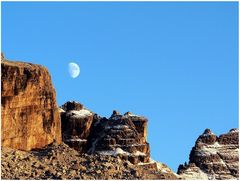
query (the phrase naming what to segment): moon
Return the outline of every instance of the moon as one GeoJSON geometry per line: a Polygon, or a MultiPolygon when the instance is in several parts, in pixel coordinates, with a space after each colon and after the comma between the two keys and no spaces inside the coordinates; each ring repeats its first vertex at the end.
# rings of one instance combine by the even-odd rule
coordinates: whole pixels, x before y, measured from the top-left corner
{"type": "Polygon", "coordinates": [[[80,66],[79,68],[78,64],[72,62],[68,64],[68,70],[71,77],[74,78],[78,77],[80,73],[80,66]]]}

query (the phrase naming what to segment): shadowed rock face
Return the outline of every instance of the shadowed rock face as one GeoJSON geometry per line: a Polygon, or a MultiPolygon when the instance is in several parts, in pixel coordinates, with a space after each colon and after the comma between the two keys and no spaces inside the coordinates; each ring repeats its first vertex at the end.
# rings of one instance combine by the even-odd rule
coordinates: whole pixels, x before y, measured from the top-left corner
{"type": "Polygon", "coordinates": [[[73,101],[69,101],[67,102],[60,107],[65,111],[70,111],[74,110],[78,111],[83,109],[83,105],[80,103],[73,101]]]}
{"type": "Polygon", "coordinates": [[[78,151],[83,152],[85,148],[89,134],[90,134],[90,130],[93,120],[93,113],[83,107],[83,105],[74,101],[68,101],[70,102],[66,102],[63,106],[60,107],[62,108],[60,111],[61,115],[62,133],[62,137],[63,141],[71,147],[78,151]]]}
{"type": "Polygon", "coordinates": [[[128,113],[121,115],[114,110],[112,116],[108,119],[97,116],[94,117],[94,121],[88,141],[88,145],[87,152],[90,153],[97,153],[107,155],[120,155],[124,159],[129,160],[130,162],[135,164],[141,162],[148,162],[150,158],[150,150],[149,145],[146,140],[146,136],[147,124],[147,120],[146,118],[128,113]]]}
{"type": "MultiPolygon", "coordinates": [[[[30,63],[8,61],[4,59],[1,63],[1,130],[2,128],[1,135],[2,146],[23,150],[30,150],[34,148],[40,148],[55,141],[59,144],[61,141],[61,124],[55,96],[55,91],[52,84],[50,76],[46,68],[39,65],[30,64],[30,63]]],[[[1,58],[4,58],[3,54],[1,58]]]]}
{"type": "Polygon", "coordinates": [[[227,134],[223,134],[218,137],[212,133],[209,129],[206,129],[202,135],[198,138],[195,145],[192,149],[190,155],[190,159],[189,164],[180,165],[178,169],[178,173],[184,178],[190,178],[195,179],[193,178],[204,179],[237,179],[239,176],[239,160],[238,153],[239,143],[238,136],[239,132],[238,129],[231,129],[227,134]]]}
{"type": "MultiPolygon", "coordinates": [[[[59,109],[61,114],[62,128],[63,142],[80,153],[102,158],[109,157],[124,161],[126,169],[128,164],[138,168],[130,173],[136,179],[178,179],[178,176],[169,168],[164,164],[150,159],[150,146],[146,139],[147,133],[147,119],[141,116],[134,115],[128,112],[123,115],[114,110],[110,118],[101,117],[88,110],[81,104],[74,101],[70,101],[66,103],[59,109]]],[[[109,175],[109,171],[104,171],[105,174],[109,175]]],[[[112,164],[114,162],[108,162],[108,164],[112,164]]],[[[112,179],[116,177],[114,176],[109,178],[112,179]]],[[[94,163],[98,166],[98,162],[94,163]]],[[[123,178],[127,180],[127,177],[123,178]]]]}
{"type": "Polygon", "coordinates": [[[125,113],[124,115],[120,115],[117,111],[113,111],[112,115],[109,119],[101,117],[93,113],[85,108],[79,103],[72,101],[73,102],[68,102],[63,105],[61,111],[62,129],[63,141],[71,147],[79,151],[88,153],[90,154],[97,153],[105,155],[120,155],[123,159],[128,160],[132,163],[136,164],[140,162],[148,162],[150,158],[150,150],[149,145],[146,140],[147,128],[147,119],[143,117],[131,114],[130,112],[125,113]]]}

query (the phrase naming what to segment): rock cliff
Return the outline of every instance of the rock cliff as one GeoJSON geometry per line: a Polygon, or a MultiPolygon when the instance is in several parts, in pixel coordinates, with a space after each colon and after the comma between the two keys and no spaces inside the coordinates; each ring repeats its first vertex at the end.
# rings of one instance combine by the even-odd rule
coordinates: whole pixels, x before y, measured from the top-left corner
{"type": "Polygon", "coordinates": [[[80,152],[84,152],[86,148],[87,140],[90,133],[91,128],[93,120],[93,116],[94,114],[90,111],[83,107],[83,105],[74,101],[69,101],[60,107],[61,119],[62,129],[61,127],[62,133],[62,140],[71,147],[80,152]]]}
{"type": "Polygon", "coordinates": [[[231,129],[228,133],[220,135],[219,137],[212,133],[210,129],[206,129],[203,134],[199,136],[194,146],[191,151],[189,159],[189,164],[180,165],[178,169],[178,173],[182,178],[189,179],[239,179],[239,152],[238,154],[239,146],[239,133],[238,129],[231,129]]]}
{"type": "Polygon", "coordinates": [[[61,141],[61,124],[56,99],[55,91],[52,84],[50,75],[47,69],[39,65],[31,64],[32,63],[17,62],[5,60],[3,54],[1,56],[1,112],[1,136],[2,146],[9,147],[21,150],[30,150],[36,148],[41,148],[55,141],[59,144],[61,141]]]}
{"type": "Polygon", "coordinates": [[[129,160],[131,163],[136,164],[141,162],[146,163],[144,162],[149,162],[150,158],[150,149],[149,144],[146,139],[147,122],[146,118],[140,116],[134,115],[128,112],[123,115],[119,114],[117,111],[113,111],[113,113],[109,119],[99,117],[99,116],[95,115],[93,124],[88,141],[87,152],[91,154],[96,153],[106,155],[121,155],[122,159],[129,160]]]}
{"type": "Polygon", "coordinates": [[[120,115],[117,111],[113,111],[113,113],[109,119],[101,117],[85,108],[80,103],[74,102],[68,102],[63,105],[60,110],[61,113],[63,141],[71,147],[79,151],[84,152],[91,154],[96,153],[104,155],[121,155],[122,159],[128,160],[134,164],[142,162],[149,162],[150,156],[150,151],[149,144],[146,139],[147,129],[147,119],[143,117],[135,115],[129,112],[125,113],[124,115],[120,115]]]}

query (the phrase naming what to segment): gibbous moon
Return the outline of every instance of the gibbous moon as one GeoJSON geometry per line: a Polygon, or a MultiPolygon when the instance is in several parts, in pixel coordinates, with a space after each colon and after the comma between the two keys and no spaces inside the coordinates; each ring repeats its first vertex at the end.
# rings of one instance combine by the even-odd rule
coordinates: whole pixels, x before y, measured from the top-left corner
{"type": "Polygon", "coordinates": [[[79,68],[78,64],[72,62],[68,64],[68,70],[71,77],[74,78],[78,77],[80,73],[80,66],[79,68]]]}

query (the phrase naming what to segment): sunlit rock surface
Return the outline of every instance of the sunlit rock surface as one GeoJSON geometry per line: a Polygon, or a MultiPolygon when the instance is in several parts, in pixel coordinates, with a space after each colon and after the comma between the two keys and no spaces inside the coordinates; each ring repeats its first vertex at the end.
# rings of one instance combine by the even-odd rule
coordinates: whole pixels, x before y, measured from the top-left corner
{"type": "Polygon", "coordinates": [[[22,150],[30,150],[34,148],[40,148],[55,141],[60,144],[61,140],[61,125],[58,109],[56,102],[56,96],[54,88],[52,84],[51,77],[47,69],[42,66],[29,63],[9,61],[5,60],[2,53],[1,70],[1,139],[3,147],[9,147],[22,150]]]}

